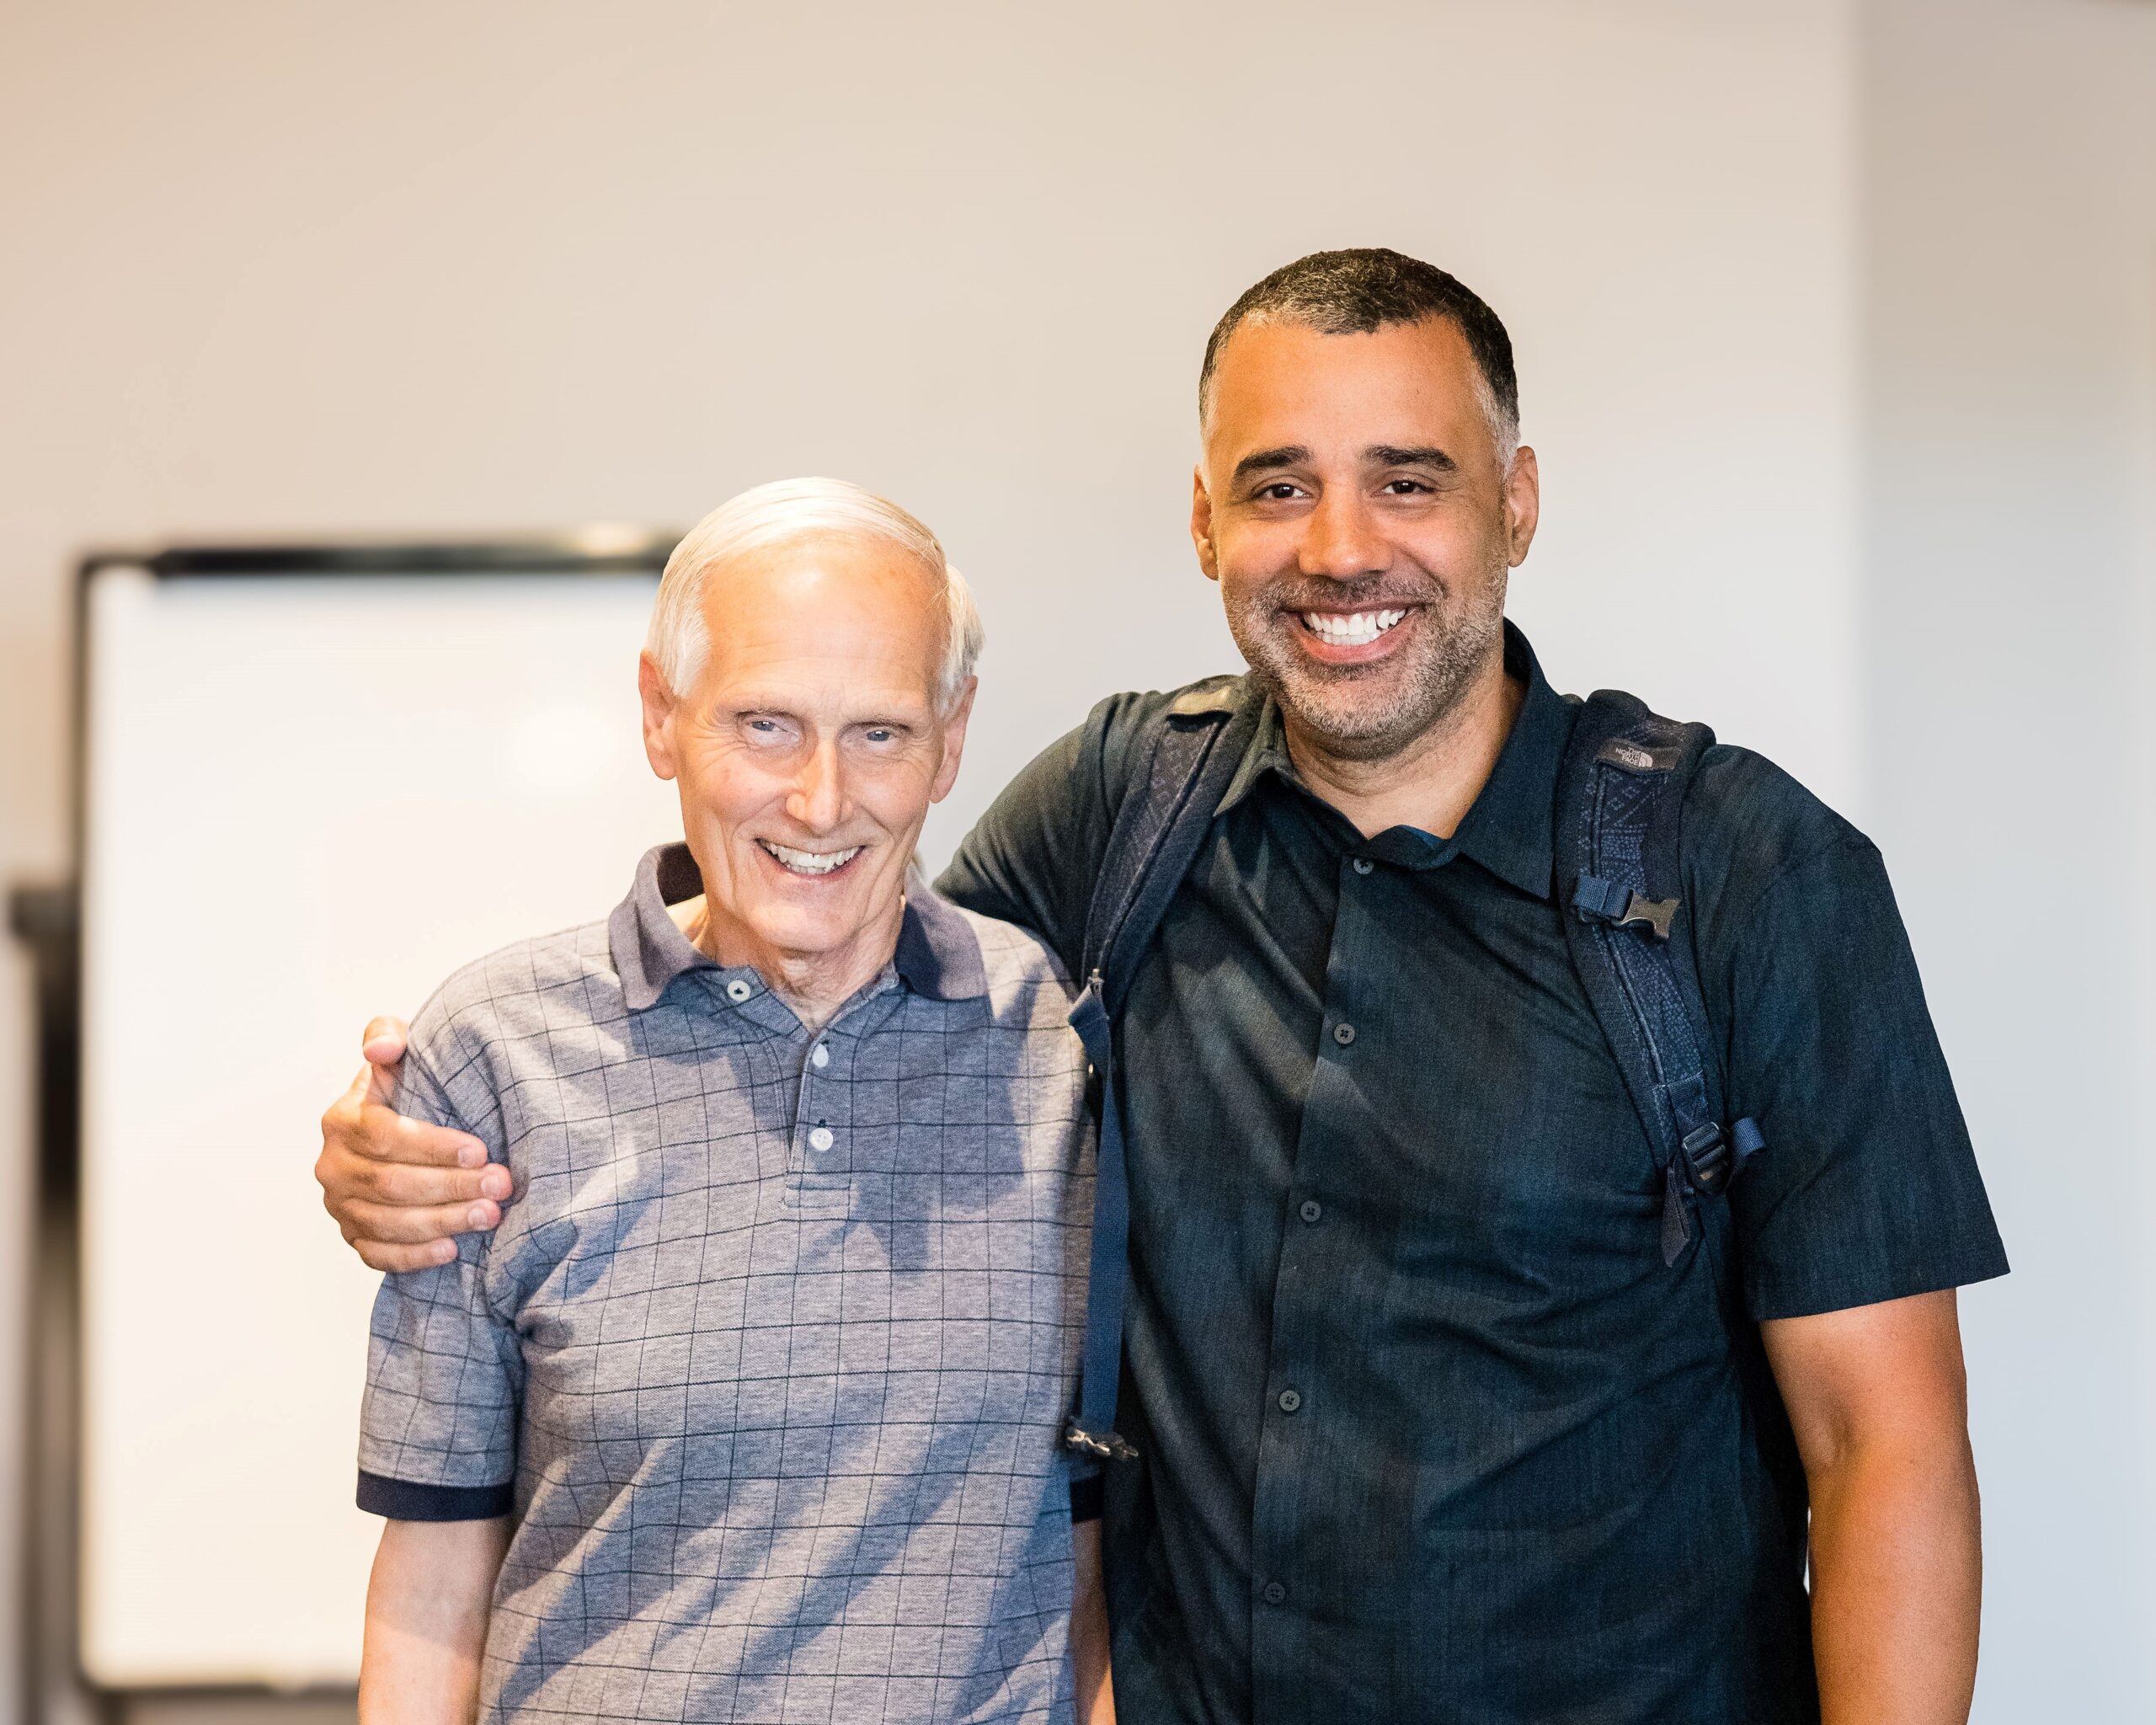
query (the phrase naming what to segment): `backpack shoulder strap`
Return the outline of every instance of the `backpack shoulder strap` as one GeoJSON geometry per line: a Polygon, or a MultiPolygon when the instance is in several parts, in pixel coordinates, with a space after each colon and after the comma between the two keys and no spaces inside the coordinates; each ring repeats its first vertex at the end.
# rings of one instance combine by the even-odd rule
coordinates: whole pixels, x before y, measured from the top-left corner
{"type": "Polygon", "coordinates": [[[1104,1006],[1111,1018],[1119,1013],[1136,965],[1192,861],[1255,728],[1262,701],[1246,699],[1246,680],[1239,676],[1209,679],[1182,692],[1155,721],[1146,766],[1118,808],[1091,898],[1082,948],[1082,982],[1102,977],[1104,1006]]]}
{"type": "Polygon", "coordinates": [[[1720,1079],[1689,927],[1676,938],[1683,911],[1682,825],[1686,790],[1714,737],[1710,729],[1662,718],[1630,695],[1603,690],[1583,702],[1556,784],[1554,836],[1560,900],[1572,961],[1657,1154],[1665,1187],[1661,1242],[1665,1264],[1674,1265],[1690,1242],[1690,1211],[1700,1197],[1721,1194],[1746,1159],[1765,1146],[1757,1123],[1747,1119],[1723,1126],[1720,1079]]]}
{"type": "Polygon", "coordinates": [[[1117,812],[1091,900],[1082,946],[1083,986],[1069,1018],[1085,1044],[1099,1091],[1101,1114],[1089,1273],[1087,1319],[1078,1407],[1065,1434],[1069,1447],[1094,1459],[1128,1459],[1137,1452],[1114,1430],[1128,1273],[1129,1194],[1123,1119],[1115,1081],[1113,1029],[1143,954],[1203,842],[1216,808],[1256,729],[1263,702],[1243,677],[1220,677],[1183,690],[1155,721],[1147,763],[1117,812]]]}

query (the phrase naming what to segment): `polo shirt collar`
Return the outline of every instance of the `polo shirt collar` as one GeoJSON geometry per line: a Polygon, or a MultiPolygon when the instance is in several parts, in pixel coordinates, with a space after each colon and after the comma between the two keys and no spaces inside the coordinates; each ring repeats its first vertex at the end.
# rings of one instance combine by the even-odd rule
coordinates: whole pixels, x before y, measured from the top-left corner
{"type": "MultiPolygon", "coordinates": [[[[1554,800],[1557,776],[1576,717],[1575,709],[1551,688],[1525,635],[1508,620],[1503,625],[1505,670],[1526,685],[1525,697],[1490,777],[1450,841],[1411,828],[1396,828],[1366,841],[1371,853],[1406,867],[1431,867],[1464,853],[1521,890],[1546,900],[1554,894],[1554,800]]],[[[1215,812],[1226,813],[1270,776],[1307,793],[1289,758],[1278,702],[1268,695],[1256,732],[1215,812]]]]}
{"type": "MultiPolygon", "coordinates": [[[[639,862],[631,891],[608,918],[609,948],[627,1005],[632,1012],[649,1009],[675,978],[695,970],[719,971],[723,967],[690,942],[666,908],[702,893],[702,877],[686,844],[678,841],[654,847],[639,862]]],[[[948,1001],[978,998],[988,992],[985,964],[977,937],[962,913],[933,892],[916,871],[909,871],[905,910],[892,967],[905,985],[929,998],[948,1001]]]]}

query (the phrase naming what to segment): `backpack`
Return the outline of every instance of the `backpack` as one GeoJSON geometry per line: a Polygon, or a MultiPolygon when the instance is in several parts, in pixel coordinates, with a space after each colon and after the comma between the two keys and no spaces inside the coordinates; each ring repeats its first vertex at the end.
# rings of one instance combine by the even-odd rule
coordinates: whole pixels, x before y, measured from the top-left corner
{"type": "MultiPolygon", "coordinates": [[[[1556,781],[1553,849],[1568,952],[1655,1152],[1664,1188],[1660,1243],[1664,1265],[1673,1268],[1690,1246],[1697,1204],[1721,1194],[1765,1139],[1750,1118],[1723,1126],[1720,1076],[1690,940],[1671,938],[1681,903],[1681,825],[1685,792],[1714,735],[1705,726],[1665,720],[1630,695],[1604,690],[1582,702],[1556,781]]],[[[1180,693],[1155,724],[1147,770],[1118,808],[1091,899],[1082,944],[1083,989],[1069,1016],[1087,1052],[1101,1110],[1086,1326],[1078,1405],[1064,1433],[1067,1447],[1093,1461],[1134,1459],[1137,1450],[1115,1430],[1128,1268],[1129,1194],[1123,1122],[1116,1083],[1113,1034],[1140,959],[1209,830],[1214,813],[1256,732],[1264,702],[1243,676],[1211,678],[1180,693]]]]}

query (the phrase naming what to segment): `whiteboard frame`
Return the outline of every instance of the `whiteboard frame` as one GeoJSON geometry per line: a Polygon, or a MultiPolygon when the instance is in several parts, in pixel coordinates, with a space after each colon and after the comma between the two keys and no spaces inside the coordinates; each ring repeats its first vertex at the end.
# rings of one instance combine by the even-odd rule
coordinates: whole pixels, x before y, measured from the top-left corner
{"type": "Polygon", "coordinates": [[[647,580],[661,572],[679,534],[607,526],[550,537],[467,542],[178,546],[148,553],[98,551],[76,565],[69,775],[72,873],[59,889],[13,895],[11,918],[16,934],[34,949],[38,984],[31,1401],[24,1519],[35,1567],[24,1594],[24,1718],[118,1718],[122,1702],[168,1695],[195,1701],[350,1696],[346,1686],[296,1692],[263,1684],[124,1687],[99,1684],[88,1670],[81,1639],[83,1462],[82,1225],[83,946],[88,786],[92,590],[99,574],[119,569],[145,571],[156,579],[381,576],[403,579],[620,575],[647,580]]]}

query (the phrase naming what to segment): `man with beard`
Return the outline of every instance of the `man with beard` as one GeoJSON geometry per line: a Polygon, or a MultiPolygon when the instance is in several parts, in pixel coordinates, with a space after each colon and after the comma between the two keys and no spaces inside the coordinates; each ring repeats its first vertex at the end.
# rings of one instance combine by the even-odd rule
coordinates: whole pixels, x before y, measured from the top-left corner
{"type": "MultiPolygon", "coordinates": [[[[1870,842],[1760,757],[1717,745],[1695,759],[1682,804],[1681,892],[1646,907],[1684,947],[1717,1086],[1768,1146],[1735,1181],[1684,1180],[1658,1147],[1566,923],[1602,911],[1562,842],[1568,750],[1582,713],[1552,692],[1502,602],[1537,525],[1537,462],[1520,445],[1510,341],[1490,308],[1444,271],[1386,251],[1316,254],[1267,277],[1230,309],[1207,345],[1191,531],[1251,674],[1236,683],[1112,698],[1019,777],[964,843],[941,885],[958,903],[1038,930],[1079,976],[1121,811],[1153,796],[1165,729],[1232,709],[1240,750],[1155,929],[1125,976],[1110,1085],[1128,1130],[1129,1276],[1118,1455],[1104,1470],[1116,1705],[1125,1721],[1940,1722],[1966,1719],[1975,1665],[1981,1559],[1953,1289],[2006,1267],[1881,861],[1870,842]]],[[[364,1100],[364,1084],[327,1116],[320,1176],[346,1234],[373,1263],[426,1262],[440,1233],[493,1222],[504,1184],[364,1100]]],[[[393,1023],[369,1048],[382,1060],[402,1045],[393,1023]]]]}

